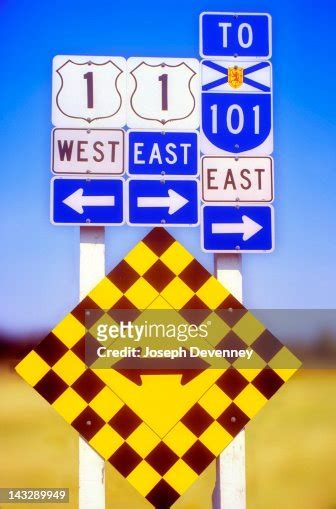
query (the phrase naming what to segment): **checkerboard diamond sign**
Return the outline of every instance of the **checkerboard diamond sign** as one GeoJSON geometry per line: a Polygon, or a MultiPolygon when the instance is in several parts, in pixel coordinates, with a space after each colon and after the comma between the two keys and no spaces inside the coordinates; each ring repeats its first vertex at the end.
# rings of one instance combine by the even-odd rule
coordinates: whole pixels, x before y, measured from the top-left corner
{"type": "MultiPolygon", "coordinates": [[[[294,373],[299,364],[296,358],[246,309],[179,243],[164,228],[155,228],[60,322],[44,340],[19,363],[16,370],[104,459],[110,463],[157,509],[170,508],[254,416],[294,373]],[[171,310],[187,324],[196,319],[198,330],[215,320],[220,321],[222,334],[208,339],[213,352],[244,349],[253,352],[253,370],[241,363],[242,359],[231,359],[222,367],[216,369],[206,362],[194,369],[166,369],[142,369],[144,364],[122,369],[115,364],[110,368],[98,368],[87,362],[87,341],[103,322],[109,319],[115,328],[122,309],[133,315],[128,328],[146,313],[157,309],[161,317],[163,310],[171,310]]],[[[121,338],[120,326],[117,340],[121,338]]]]}
{"type": "Polygon", "coordinates": [[[122,57],[111,57],[58,55],[53,60],[53,88],[52,121],[55,127],[122,127],[126,124],[125,107],[126,79],[126,60],[122,57]]]}
{"type": "Polygon", "coordinates": [[[202,64],[202,116],[201,149],[203,153],[208,155],[231,154],[250,155],[270,155],[273,150],[272,89],[272,68],[270,63],[261,61],[255,63],[237,60],[233,62],[220,60],[216,61],[204,60],[202,64]]]}
{"type": "Polygon", "coordinates": [[[128,76],[128,104],[127,123],[129,127],[142,128],[152,128],[168,130],[179,129],[196,129],[199,125],[199,63],[196,59],[164,58],[134,58],[127,60],[128,76]]]}

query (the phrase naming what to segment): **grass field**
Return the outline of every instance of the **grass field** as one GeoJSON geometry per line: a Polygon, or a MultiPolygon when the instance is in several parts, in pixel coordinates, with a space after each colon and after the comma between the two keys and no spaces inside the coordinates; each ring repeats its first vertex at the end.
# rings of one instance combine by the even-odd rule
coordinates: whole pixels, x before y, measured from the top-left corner
{"type": "MultiPolygon", "coordinates": [[[[321,371],[312,370],[298,372],[248,426],[246,434],[247,448],[247,479],[248,509],[296,509],[300,507],[307,509],[336,509],[336,484],[335,480],[336,460],[336,372],[331,370],[321,371]]],[[[14,373],[0,365],[0,487],[70,487],[70,503],[60,506],[69,509],[77,509],[77,471],[78,437],[75,431],[39,396],[14,373]]],[[[151,507],[109,464],[107,470],[107,509],[147,509],[151,507]]],[[[173,509],[211,509],[211,495],[214,483],[214,464],[205,473],[175,505],[173,509]]],[[[2,504],[1,508],[37,507],[31,504],[2,504]]],[[[43,504],[44,509],[53,508],[55,504],[43,504]]]]}

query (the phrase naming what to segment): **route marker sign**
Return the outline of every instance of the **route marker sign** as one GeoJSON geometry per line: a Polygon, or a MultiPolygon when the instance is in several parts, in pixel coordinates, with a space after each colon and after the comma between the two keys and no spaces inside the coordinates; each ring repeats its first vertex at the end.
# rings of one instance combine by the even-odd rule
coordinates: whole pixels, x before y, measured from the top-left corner
{"type": "Polygon", "coordinates": [[[258,59],[267,59],[271,58],[272,51],[271,16],[265,13],[239,13],[213,12],[203,12],[200,17],[200,53],[203,58],[224,57],[232,60],[238,57],[248,60],[258,59]]]}
{"type": "Polygon", "coordinates": [[[157,175],[180,176],[197,176],[198,173],[199,161],[198,131],[189,132],[173,131],[162,132],[158,131],[152,131],[130,130],[128,133],[128,173],[131,175],[157,175]]]}
{"type": "Polygon", "coordinates": [[[272,202],[274,197],[273,168],[273,160],[269,157],[238,157],[240,158],[228,157],[204,156],[202,159],[202,200],[205,202],[272,202]]]}
{"type": "Polygon", "coordinates": [[[168,130],[181,129],[197,129],[199,125],[199,61],[191,58],[164,58],[134,57],[127,60],[127,78],[128,100],[127,125],[132,128],[152,128],[168,130]]]}
{"type": "Polygon", "coordinates": [[[53,58],[52,103],[52,122],[55,127],[123,127],[126,123],[126,107],[125,103],[126,85],[126,59],[122,57],[84,56],[59,55],[53,58]]]}
{"type": "Polygon", "coordinates": [[[199,223],[199,181],[190,179],[186,180],[168,178],[164,180],[154,179],[131,179],[127,181],[129,198],[127,223],[132,226],[197,226],[199,223]]]}
{"type": "Polygon", "coordinates": [[[202,114],[201,149],[204,154],[215,155],[221,154],[226,155],[234,154],[247,155],[270,155],[273,151],[273,119],[272,96],[272,68],[270,62],[257,61],[253,63],[244,61],[236,60],[235,63],[221,60],[204,60],[201,65],[202,83],[202,114]]]}
{"type": "Polygon", "coordinates": [[[88,129],[54,128],[52,135],[52,171],[56,174],[84,174],[107,175],[121,175],[124,171],[124,131],[121,129],[88,129]]]}
{"type": "Polygon", "coordinates": [[[99,226],[108,225],[119,225],[123,224],[123,179],[99,179],[95,178],[85,179],[65,177],[66,178],[54,177],[51,182],[51,222],[56,225],[95,225],[99,226]]]}
{"type": "MultiPolygon", "coordinates": [[[[170,508],[198,478],[212,462],[296,371],[300,363],[279,340],[240,303],[179,243],[164,228],[156,228],[143,238],[128,254],[16,367],[17,372],[107,461],[156,508],[170,508]],[[180,316],[180,322],[189,326],[191,319],[186,311],[198,309],[199,326],[206,326],[210,320],[219,320],[227,334],[212,343],[213,351],[235,348],[254,351],[250,361],[259,369],[242,369],[240,358],[225,362],[225,369],[212,369],[206,361],[204,369],[185,377],[175,370],[123,370],[116,367],[97,369],[86,365],[87,336],[96,338],[97,327],[103,323],[118,324],[119,311],[128,308],[133,314],[132,322],[138,323],[151,310],[161,311],[163,308],[180,316]]],[[[209,342],[197,338],[199,342],[209,347],[209,342]]],[[[188,342],[182,345],[188,350],[188,342]]],[[[191,370],[185,369],[187,376],[191,370]]]]}
{"type": "Polygon", "coordinates": [[[248,205],[240,206],[218,205],[204,205],[202,209],[201,232],[201,240],[202,248],[205,252],[232,253],[259,253],[272,252],[274,249],[274,211],[272,205],[248,205]]]}

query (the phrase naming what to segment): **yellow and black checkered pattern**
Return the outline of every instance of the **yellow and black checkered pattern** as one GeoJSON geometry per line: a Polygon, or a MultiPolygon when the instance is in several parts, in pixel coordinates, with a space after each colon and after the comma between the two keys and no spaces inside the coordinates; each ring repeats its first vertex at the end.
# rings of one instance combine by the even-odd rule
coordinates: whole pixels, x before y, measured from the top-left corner
{"type": "Polygon", "coordinates": [[[107,460],[157,509],[169,509],[235,436],[293,374],[299,365],[294,356],[258,321],[180,244],[164,228],[155,228],[147,235],[32,352],[27,355],[16,368],[18,373],[42,395],[90,444],[103,457],[107,460]],[[85,338],[91,311],[95,321],[108,311],[111,315],[118,310],[133,310],[136,316],[145,309],[176,309],[187,321],[190,310],[197,310],[198,321],[203,322],[213,313],[226,324],[226,335],[215,342],[214,348],[244,349],[248,346],[253,350],[258,366],[251,369],[242,368],[239,359],[232,362],[227,369],[210,369],[196,372],[183,379],[183,373],[141,373],[141,384],[125,371],[112,369],[91,369],[85,365],[85,338]],[[282,359],[290,360],[292,368],[277,367],[282,359]]]}

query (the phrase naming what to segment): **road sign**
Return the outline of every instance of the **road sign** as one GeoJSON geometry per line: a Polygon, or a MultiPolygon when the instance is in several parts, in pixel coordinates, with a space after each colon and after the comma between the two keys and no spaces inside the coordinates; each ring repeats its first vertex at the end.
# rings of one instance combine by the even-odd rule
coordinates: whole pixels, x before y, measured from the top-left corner
{"type": "Polygon", "coordinates": [[[85,225],[89,226],[106,225],[118,225],[123,224],[123,179],[97,179],[92,178],[88,179],[72,178],[62,178],[54,177],[51,182],[51,222],[56,225],[85,225]]]}
{"type": "Polygon", "coordinates": [[[59,55],[53,58],[53,83],[52,121],[55,127],[123,127],[126,123],[125,95],[126,91],[126,59],[121,57],[83,56],[59,55]]]}
{"type": "Polygon", "coordinates": [[[131,175],[145,175],[196,176],[198,172],[199,161],[198,132],[171,132],[149,131],[130,130],[128,134],[128,173],[131,175]]]}
{"type": "Polygon", "coordinates": [[[128,186],[129,206],[127,223],[132,226],[138,225],[157,226],[167,225],[168,226],[197,226],[199,223],[199,184],[197,180],[176,180],[169,178],[164,180],[154,179],[128,179],[128,186]]]}
{"type": "Polygon", "coordinates": [[[202,220],[201,237],[202,249],[207,252],[226,252],[239,253],[249,252],[257,253],[272,252],[274,248],[274,211],[271,205],[230,206],[228,205],[204,205],[202,212],[202,220]]]}
{"type": "Polygon", "coordinates": [[[237,158],[229,157],[206,156],[202,158],[202,201],[207,202],[273,202],[273,160],[269,157],[241,157],[237,158]]]}
{"type": "Polygon", "coordinates": [[[271,58],[272,48],[271,23],[271,15],[263,13],[236,13],[214,12],[203,12],[200,17],[200,53],[203,58],[209,58],[222,57],[234,59],[240,57],[246,60],[252,60],[256,58],[263,59],[271,58]]]}
{"type": "MultiPolygon", "coordinates": [[[[23,359],[15,369],[104,459],[111,463],[154,508],[170,508],[209,465],[295,372],[299,364],[296,358],[247,310],[180,244],[162,228],[155,228],[53,329],[50,334],[23,359]],[[154,371],[105,369],[94,369],[85,365],[85,338],[96,335],[97,326],[108,322],[118,324],[119,311],[126,308],[135,314],[131,324],[150,310],[157,310],[162,317],[162,309],[174,311],[187,326],[186,310],[196,309],[200,325],[206,326],[209,320],[218,319],[228,334],[212,344],[219,351],[226,348],[251,349],[259,369],[243,369],[239,367],[241,360],[228,362],[229,369],[203,369],[191,377],[165,370],[154,371]]],[[[190,370],[186,369],[184,375],[189,375],[190,370]]]]}
{"type": "Polygon", "coordinates": [[[180,129],[195,129],[199,127],[199,60],[188,58],[142,58],[134,57],[127,60],[128,107],[127,126],[134,128],[153,128],[169,130],[180,129]]]}
{"type": "Polygon", "coordinates": [[[270,155],[273,150],[272,86],[272,68],[269,62],[251,62],[237,61],[233,62],[203,60],[202,65],[202,117],[201,150],[204,154],[217,155],[221,154],[260,155],[270,155]]]}
{"type": "Polygon", "coordinates": [[[121,175],[124,171],[124,131],[121,129],[88,129],[54,128],[52,135],[52,171],[56,174],[84,174],[107,175],[121,175]]]}

